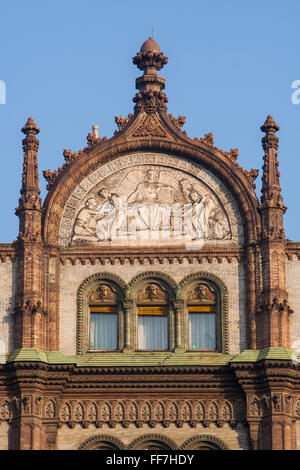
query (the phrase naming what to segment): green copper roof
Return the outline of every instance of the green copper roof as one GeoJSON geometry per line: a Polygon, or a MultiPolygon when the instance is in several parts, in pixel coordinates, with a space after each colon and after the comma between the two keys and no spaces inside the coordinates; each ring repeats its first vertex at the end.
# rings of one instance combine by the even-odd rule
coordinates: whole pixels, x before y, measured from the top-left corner
{"type": "Polygon", "coordinates": [[[143,366],[169,366],[216,365],[228,365],[231,363],[254,362],[267,359],[288,360],[297,360],[292,351],[284,348],[268,348],[263,350],[246,350],[237,355],[231,355],[218,353],[196,352],[144,352],[122,353],[118,352],[92,353],[88,353],[84,355],[68,356],[58,351],[44,351],[36,349],[21,349],[11,352],[8,357],[7,362],[28,362],[26,361],[42,362],[50,364],[73,364],[79,367],[87,367],[143,366]]]}

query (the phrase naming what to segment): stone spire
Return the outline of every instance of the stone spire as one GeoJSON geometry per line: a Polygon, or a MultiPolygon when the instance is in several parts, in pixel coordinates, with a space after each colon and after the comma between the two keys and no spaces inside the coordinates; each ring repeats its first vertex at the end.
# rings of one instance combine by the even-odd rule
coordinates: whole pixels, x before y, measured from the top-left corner
{"type": "Polygon", "coordinates": [[[21,194],[16,212],[19,218],[19,234],[17,247],[18,265],[18,270],[16,304],[14,319],[15,323],[14,328],[14,347],[19,348],[44,347],[44,333],[45,329],[44,320],[44,311],[42,305],[42,259],[43,247],[41,231],[42,223],[42,213],[39,184],[37,156],[39,141],[36,137],[40,130],[30,116],[21,131],[27,136],[22,141],[24,153],[21,194]]]}
{"type": "Polygon", "coordinates": [[[287,208],[283,204],[281,193],[280,180],[280,174],[278,170],[279,165],[277,152],[279,143],[279,138],[274,134],[279,131],[279,127],[275,122],[272,116],[268,114],[266,121],[261,127],[262,132],[267,133],[262,139],[262,145],[265,153],[264,157],[262,193],[261,202],[262,206],[267,207],[275,207],[281,210],[282,216],[287,208]]]}
{"type": "Polygon", "coordinates": [[[165,88],[165,79],[157,75],[157,72],[168,62],[168,58],[162,53],[158,44],[150,36],[143,44],[140,50],[134,58],[133,56],[133,64],[137,65],[138,68],[144,72],[142,76],[136,79],[136,87],[139,91],[133,99],[135,106],[135,114],[142,111],[151,114],[157,111],[162,111],[166,112],[167,108],[165,103],[167,103],[168,99],[162,90],[165,88]]]}
{"type": "Polygon", "coordinates": [[[283,223],[283,216],[286,210],[286,208],[283,203],[280,184],[280,174],[278,168],[279,164],[278,159],[278,152],[279,138],[274,134],[279,130],[279,126],[276,124],[271,115],[268,115],[266,121],[261,127],[262,132],[266,133],[262,140],[262,144],[264,151],[264,159],[262,183],[261,209],[263,230],[262,237],[264,239],[278,239],[282,240],[285,239],[283,223]]]}
{"type": "Polygon", "coordinates": [[[284,232],[283,217],[286,210],[281,194],[278,153],[279,138],[274,134],[280,129],[270,114],[261,128],[265,135],[262,139],[262,144],[264,151],[264,159],[262,183],[262,192],[260,209],[262,225],[262,231],[260,244],[262,257],[263,275],[263,287],[257,319],[257,342],[260,349],[272,346],[278,346],[289,347],[289,317],[292,311],[288,305],[287,299],[285,269],[285,249],[286,241],[284,232]]]}
{"type": "Polygon", "coordinates": [[[41,210],[41,200],[39,196],[40,195],[38,171],[37,154],[39,146],[39,140],[35,137],[40,131],[32,117],[29,117],[25,125],[22,129],[22,131],[26,136],[22,141],[24,153],[23,167],[22,178],[21,197],[19,200],[19,206],[16,210],[17,215],[20,217],[20,212],[26,210],[41,210]]]}

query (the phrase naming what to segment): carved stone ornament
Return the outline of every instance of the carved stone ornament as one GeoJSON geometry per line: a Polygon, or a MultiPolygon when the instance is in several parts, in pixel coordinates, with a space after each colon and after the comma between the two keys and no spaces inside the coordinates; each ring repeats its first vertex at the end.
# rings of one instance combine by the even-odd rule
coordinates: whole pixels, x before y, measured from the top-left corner
{"type": "Polygon", "coordinates": [[[186,121],[186,117],[182,116],[178,116],[176,119],[172,114],[168,114],[169,119],[170,119],[175,126],[180,130],[182,130],[182,128],[186,121]]]}
{"type": "Polygon", "coordinates": [[[63,422],[67,422],[70,421],[71,417],[71,412],[70,408],[68,404],[65,404],[62,409],[61,414],[61,419],[63,422]]]}
{"type": "Polygon", "coordinates": [[[113,291],[111,287],[106,284],[101,284],[96,287],[96,288],[92,293],[90,297],[90,302],[111,303],[117,303],[118,297],[117,299],[117,294],[113,291]]]}
{"type": "Polygon", "coordinates": [[[254,398],[250,405],[251,415],[256,417],[260,416],[260,407],[261,409],[260,401],[256,398],[254,398]]]}
{"type": "Polygon", "coordinates": [[[54,418],[55,416],[55,406],[53,402],[54,401],[49,401],[46,407],[46,413],[45,413],[47,418],[54,418]]]}
{"type": "Polygon", "coordinates": [[[163,242],[165,246],[173,246],[185,244],[197,245],[199,250],[200,244],[239,242],[243,241],[243,229],[238,210],[232,198],[223,195],[227,192],[220,182],[206,170],[198,168],[192,164],[170,156],[155,154],[136,154],[121,157],[112,164],[106,164],[84,179],[70,197],[65,207],[60,226],[60,245],[65,246],[132,246],[152,246],[163,242]]]}
{"type": "Polygon", "coordinates": [[[155,136],[160,137],[166,137],[167,134],[158,120],[153,114],[151,114],[146,116],[145,120],[144,120],[133,134],[134,137],[155,136]]]}
{"type": "Polygon", "coordinates": [[[297,400],[295,408],[295,412],[296,416],[300,417],[300,399],[298,400],[297,400]]]}
{"type": "Polygon", "coordinates": [[[133,117],[133,116],[130,112],[126,118],[124,118],[121,116],[117,116],[115,117],[115,121],[118,127],[119,131],[122,131],[130,121],[133,117]]]}
{"type": "Polygon", "coordinates": [[[84,417],[84,411],[83,407],[80,403],[76,406],[74,414],[76,422],[77,421],[83,421],[84,417]]]}
{"type": "Polygon", "coordinates": [[[96,421],[97,419],[97,409],[95,405],[96,404],[91,404],[88,410],[88,419],[91,421],[96,421]]]}
{"type": "Polygon", "coordinates": [[[137,297],[136,299],[139,304],[142,303],[167,303],[168,301],[168,296],[166,292],[158,285],[155,283],[149,283],[144,287],[142,291],[138,292],[137,297]]]}
{"type": "Polygon", "coordinates": [[[216,300],[216,295],[212,288],[205,284],[199,283],[193,289],[187,296],[187,300],[189,303],[193,302],[214,303],[216,300]]]}
{"type": "Polygon", "coordinates": [[[4,402],[1,407],[0,410],[0,419],[6,420],[9,419],[9,406],[7,402],[4,402]]]}

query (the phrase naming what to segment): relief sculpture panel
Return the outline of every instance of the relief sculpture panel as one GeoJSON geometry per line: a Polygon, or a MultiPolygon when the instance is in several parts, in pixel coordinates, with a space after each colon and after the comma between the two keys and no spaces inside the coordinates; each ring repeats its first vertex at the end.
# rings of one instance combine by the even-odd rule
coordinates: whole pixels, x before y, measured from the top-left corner
{"type": "Polygon", "coordinates": [[[215,242],[238,241],[242,228],[238,213],[229,194],[219,181],[205,170],[175,157],[160,155],[135,154],[131,156],[121,157],[115,161],[104,165],[83,180],[70,197],[64,211],[60,227],[60,245],[65,246],[152,246],[163,242],[164,246],[184,245],[188,248],[201,248],[204,242],[215,242]]]}

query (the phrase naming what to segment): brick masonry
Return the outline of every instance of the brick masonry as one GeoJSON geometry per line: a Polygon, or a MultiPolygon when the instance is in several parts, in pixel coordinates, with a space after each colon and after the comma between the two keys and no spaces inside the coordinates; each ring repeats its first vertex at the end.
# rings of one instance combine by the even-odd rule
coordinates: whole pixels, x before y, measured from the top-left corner
{"type": "Polygon", "coordinates": [[[298,257],[294,256],[292,260],[286,260],[286,282],[290,305],[294,312],[291,316],[290,328],[291,336],[291,346],[294,341],[300,340],[300,282],[300,262],[298,257]]]}
{"type": "Polygon", "coordinates": [[[243,265],[236,261],[219,263],[214,259],[212,263],[190,264],[187,261],[179,265],[175,263],[173,264],[145,265],[111,265],[103,266],[99,264],[94,266],[87,264],[83,266],[79,264],[71,265],[71,263],[61,266],[60,277],[60,348],[63,353],[70,355],[76,354],[76,316],[77,307],[76,302],[78,289],[80,285],[86,278],[92,274],[100,272],[106,272],[116,274],[122,278],[127,284],[135,275],[145,272],[158,270],[167,274],[171,277],[178,283],[189,274],[201,271],[205,271],[213,274],[220,278],[228,288],[229,336],[229,353],[233,354],[237,354],[246,348],[245,320],[245,301],[244,274],[243,265]]]}
{"type": "Polygon", "coordinates": [[[229,425],[225,424],[222,428],[212,425],[208,429],[201,426],[191,429],[188,425],[184,424],[182,428],[178,428],[171,426],[167,429],[159,425],[152,429],[147,428],[137,429],[134,425],[130,425],[125,433],[123,428],[117,426],[112,430],[107,427],[103,428],[99,431],[94,428],[84,429],[77,427],[70,429],[64,426],[58,430],[58,448],[61,450],[76,450],[86,440],[93,436],[103,434],[118,438],[126,447],[136,438],[153,434],[158,434],[169,438],[179,447],[188,439],[195,436],[199,436],[204,434],[213,436],[219,439],[232,450],[249,450],[249,433],[247,428],[239,423],[235,429],[231,429],[229,425]]]}
{"type": "Polygon", "coordinates": [[[5,362],[7,353],[11,352],[12,346],[12,314],[14,307],[14,296],[16,285],[16,273],[17,267],[15,262],[6,261],[5,263],[0,263],[0,362],[5,362]]]}

